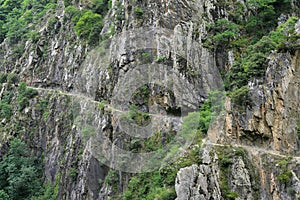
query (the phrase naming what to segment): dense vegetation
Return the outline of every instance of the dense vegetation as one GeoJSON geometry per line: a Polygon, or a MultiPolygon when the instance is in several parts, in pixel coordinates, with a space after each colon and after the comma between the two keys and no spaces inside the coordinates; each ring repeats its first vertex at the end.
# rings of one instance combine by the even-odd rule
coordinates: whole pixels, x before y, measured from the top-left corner
{"type": "MultiPolygon", "coordinates": [[[[185,155],[181,157],[173,163],[160,169],[160,170],[149,173],[138,174],[131,177],[128,187],[120,198],[124,200],[135,199],[139,199],[148,200],[152,199],[163,200],[172,200],[176,198],[174,183],[177,173],[179,169],[197,163],[199,164],[203,161],[200,157],[200,147],[202,139],[208,131],[210,123],[216,116],[218,112],[221,112],[221,104],[217,104],[223,100],[223,93],[218,91],[214,91],[210,93],[209,100],[204,103],[198,112],[192,112],[183,118],[183,126],[178,134],[185,135],[193,135],[193,144],[189,149],[185,155]]],[[[162,134],[155,134],[155,136],[147,140],[142,146],[143,150],[153,151],[162,148],[163,144],[161,143],[162,139],[162,134]]],[[[140,149],[141,147],[135,143],[132,147],[132,151],[140,149]]],[[[178,151],[178,148],[174,148],[168,153],[172,155],[178,151]]],[[[118,179],[115,175],[115,182],[109,182],[114,184],[118,184],[118,179]]]]}
{"type": "Polygon", "coordinates": [[[35,162],[34,158],[30,154],[29,150],[24,142],[18,139],[13,139],[10,144],[10,148],[8,154],[5,155],[0,163],[0,199],[6,200],[13,199],[11,200],[25,199],[29,199],[38,193],[41,189],[41,170],[35,162]]]}
{"type": "Polygon", "coordinates": [[[0,42],[7,38],[10,44],[17,44],[20,40],[24,39],[28,39],[35,34],[32,32],[40,22],[41,18],[48,12],[54,11],[54,10],[57,5],[55,0],[51,1],[51,0],[2,0],[0,3],[0,42]]]}
{"type": "MultiPolygon", "coordinates": [[[[280,51],[288,51],[292,52],[299,47],[299,43],[295,43],[300,37],[300,36],[295,33],[294,27],[299,18],[291,15],[291,0],[250,0],[243,4],[236,2],[234,9],[234,12],[229,12],[229,17],[217,19],[214,23],[206,25],[209,33],[208,37],[204,42],[204,44],[215,52],[219,52],[231,50],[234,52],[235,61],[228,71],[224,72],[225,88],[230,91],[235,91],[232,95],[237,101],[242,96],[235,95],[246,94],[246,90],[245,86],[251,81],[263,78],[267,65],[267,59],[271,52],[275,50],[280,51]],[[278,19],[281,15],[289,18],[285,21],[281,21],[278,26],[278,19]],[[247,15],[243,14],[247,10],[247,15]]],[[[238,101],[235,103],[242,103],[242,101],[238,101]]],[[[224,4],[225,7],[229,5],[224,4]]]]}
{"type": "Polygon", "coordinates": [[[77,35],[80,38],[88,43],[88,44],[93,46],[99,44],[99,43],[101,39],[101,34],[100,34],[103,27],[103,17],[111,6],[111,1],[103,0],[93,0],[91,5],[88,5],[86,9],[82,10],[79,9],[70,4],[69,2],[65,1],[66,9],[66,16],[73,22],[75,31],[77,35]]]}
{"type": "MultiPolygon", "coordinates": [[[[47,14],[54,13],[58,5],[56,0],[0,0],[0,43],[6,38],[10,44],[16,44],[22,40],[25,41],[29,39],[37,40],[39,36],[36,31],[39,27],[42,20],[47,20],[44,18],[47,14]]],[[[95,45],[99,43],[101,30],[103,26],[103,17],[111,6],[111,1],[105,0],[94,0],[83,10],[78,9],[72,5],[72,1],[68,0],[65,3],[67,15],[72,18],[76,34],[82,39],[86,41],[91,45],[95,45]]],[[[49,28],[53,28],[52,26],[58,21],[55,17],[49,17],[48,22],[49,28]]]]}

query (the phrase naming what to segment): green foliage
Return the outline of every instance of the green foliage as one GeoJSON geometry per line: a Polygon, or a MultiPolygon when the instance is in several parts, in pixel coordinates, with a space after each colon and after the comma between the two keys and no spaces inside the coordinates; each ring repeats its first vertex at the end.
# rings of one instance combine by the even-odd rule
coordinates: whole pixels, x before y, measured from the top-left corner
{"type": "Polygon", "coordinates": [[[159,63],[163,62],[165,59],[165,57],[161,55],[160,55],[156,57],[155,61],[159,63]]]}
{"type": "Polygon", "coordinates": [[[123,195],[122,194],[122,199],[125,200],[137,200],[141,199],[146,200],[150,200],[154,199],[161,200],[172,200],[176,198],[176,194],[174,188],[165,187],[164,184],[163,178],[160,173],[161,172],[155,171],[157,172],[146,173],[140,174],[135,176],[130,179],[127,190],[126,189],[123,195]]]}
{"type": "MultiPolygon", "coordinates": [[[[153,172],[149,173],[144,173],[136,175],[129,180],[128,188],[124,192],[122,196],[123,200],[139,199],[150,200],[155,199],[168,200],[172,200],[176,198],[176,193],[174,189],[174,184],[177,173],[179,169],[184,167],[189,166],[195,163],[200,163],[203,161],[200,157],[200,143],[193,146],[184,156],[180,157],[177,161],[162,168],[158,171],[153,172]]],[[[181,135],[185,139],[192,139],[191,137],[197,136],[199,133],[199,112],[192,112],[183,118],[183,123],[181,131],[177,134],[181,135]]],[[[157,133],[147,142],[145,147],[141,142],[140,144],[138,140],[133,143],[140,148],[145,148],[150,151],[157,150],[156,147],[160,145],[161,143],[160,133],[157,133]]],[[[179,147],[176,147],[170,151],[171,156],[177,153],[179,147]],[[171,152],[174,150],[175,152],[171,152]]],[[[150,162],[156,162],[151,160],[150,162]]]]}
{"type": "Polygon", "coordinates": [[[181,129],[179,134],[181,135],[188,136],[193,136],[199,129],[199,112],[189,112],[188,115],[183,118],[182,128],[181,129]]]}
{"type": "Polygon", "coordinates": [[[5,73],[0,73],[0,84],[8,82],[7,81],[7,74],[5,73]]]}
{"type": "Polygon", "coordinates": [[[217,3],[217,6],[227,6],[229,15],[227,18],[219,19],[215,22],[207,25],[208,36],[203,42],[204,46],[214,51],[213,52],[218,54],[223,49],[234,49],[235,57],[234,65],[225,73],[225,85],[226,89],[232,91],[247,85],[249,80],[251,80],[263,77],[267,66],[267,59],[272,50],[293,50],[298,49],[300,45],[297,41],[300,37],[294,30],[295,24],[298,19],[297,17],[292,17],[284,23],[282,23],[276,28],[277,24],[277,20],[280,14],[285,14],[290,13],[291,1],[289,0],[250,0],[242,4],[235,5],[233,10],[238,12],[231,12],[231,8],[222,1],[217,3]],[[248,11],[247,15],[243,14],[244,10],[248,11]],[[242,18],[237,15],[244,15],[242,18]]]}
{"type": "Polygon", "coordinates": [[[10,72],[7,76],[7,83],[10,84],[17,84],[19,82],[19,78],[17,74],[11,73],[10,72]]]}
{"type": "Polygon", "coordinates": [[[9,104],[5,102],[1,101],[0,102],[0,118],[6,118],[8,120],[10,119],[13,113],[12,110],[13,110],[12,105],[9,104]]]}
{"type": "Polygon", "coordinates": [[[246,48],[243,53],[244,56],[237,59],[231,69],[227,72],[226,77],[225,84],[226,88],[231,90],[235,90],[244,86],[248,83],[248,81],[254,78],[258,78],[263,77],[267,66],[267,59],[271,51],[278,49],[279,50],[291,50],[299,48],[299,43],[295,42],[300,38],[300,34],[296,34],[294,27],[299,18],[295,17],[290,17],[286,22],[281,24],[277,27],[275,31],[270,32],[269,36],[264,36],[246,48]]]}
{"type": "Polygon", "coordinates": [[[113,185],[117,184],[119,179],[118,178],[118,171],[111,169],[108,171],[108,173],[105,178],[104,182],[109,185],[113,185]]]}
{"type": "Polygon", "coordinates": [[[297,133],[299,141],[300,139],[300,126],[298,126],[297,133]]]}
{"type": "Polygon", "coordinates": [[[40,38],[40,36],[38,32],[36,31],[32,31],[28,33],[28,38],[32,40],[33,43],[36,43],[40,38]]]}
{"type": "Polygon", "coordinates": [[[276,11],[273,5],[272,4],[277,1],[275,0],[248,0],[246,4],[247,8],[249,9],[252,14],[246,19],[245,24],[245,28],[247,32],[249,35],[254,33],[254,36],[258,38],[262,37],[262,36],[267,34],[267,33],[272,27],[276,26],[276,19],[277,19],[279,15],[276,11]],[[261,31],[257,31],[258,28],[261,31]]]}
{"type": "Polygon", "coordinates": [[[244,71],[248,77],[259,77],[264,75],[266,68],[266,60],[269,55],[271,51],[275,49],[276,45],[269,37],[264,36],[255,44],[248,47],[246,51],[247,56],[242,60],[241,61],[242,67],[243,65],[244,71]]]}
{"type": "Polygon", "coordinates": [[[228,192],[226,195],[226,196],[229,200],[233,200],[237,198],[238,197],[238,193],[236,192],[228,192]]]}
{"type": "Polygon", "coordinates": [[[282,182],[286,183],[290,182],[291,172],[292,171],[283,171],[285,172],[281,172],[278,177],[278,180],[282,182]]]}
{"type": "Polygon", "coordinates": [[[142,8],[138,7],[136,7],[134,11],[135,15],[138,19],[142,19],[142,18],[144,14],[144,12],[142,8]]]}
{"type": "Polygon", "coordinates": [[[3,190],[0,190],[0,200],[10,200],[10,198],[8,194],[3,190]]]}
{"type": "Polygon", "coordinates": [[[17,9],[13,9],[9,15],[8,14],[8,19],[6,23],[3,27],[6,31],[6,37],[8,37],[9,38],[11,43],[14,44],[18,42],[26,32],[27,31],[26,28],[27,23],[23,17],[19,17],[22,15],[22,11],[17,9]]]}
{"type": "Polygon", "coordinates": [[[244,86],[242,87],[238,89],[237,89],[230,94],[231,99],[232,97],[232,102],[236,105],[246,106],[247,105],[251,104],[251,100],[249,94],[249,90],[248,86],[244,86]]]}
{"type": "Polygon", "coordinates": [[[270,34],[270,39],[276,44],[276,48],[279,49],[295,49],[300,47],[299,43],[295,42],[299,39],[300,39],[300,35],[296,33],[295,29],[295,25],[299,19],[298,17],[292,16],[286,22],[281,24],[277,27],[275,31],[271,31],[270,34]]]}
{"type": "Polygon", "coordinates": [[[11,104],[12,101],[14,97],[14,92],[11,90],[6,90],[3,92],[2,101],[4,103],[11,104]]]}
{"type": "MultiPolygon", "coordinates": [[[[99,44],[100,40],[109,36],[105,34],[102,39],[100,33],[103,27],[103,21],[102,17],[106,14],[108,10],[111,5],[111,1],[105,0],[91,0],[90,4],[86,5],[87,6],[87,10],[80,10],[73,6],[71,4],[69,1],[65,1],[66,8],[65,11],[66,12],[65,19],[71,19],[71,21],[75,24],[74,29],[78,37],[83,40],[87,42],[89,45],[94,46],[98,44],[99,44]]],[[[110,34],[114,34],[114,29],[110,29],[110,34]]]]}
{"type": "Polygon", "coordinates": [[[43,186],[43,187],[40,192],[33,197],[32,196],[31,200],[57,200],[57,197],[59,189],[59,183],[61,179],[61,174],[59,171],[56,176],[55,184],[53,185],[51,185],[50,181],[46,182],[43,186]]]}
{"type": "Polygon", "coordinates": [[[25,143],[18,139],[14,139],[10,144],[10,148],[8,154],[3,157],[3,159],[0,163],[0,172],[1,170],[0,179],[0,190],[4,191],[12,199],[28,199],[37,193],[41,188],[40,172],[39,172],[38,168],[35,164],[33,157],[31,157],[28,149],[25,143]]]}
{"type": "Polygon", "coordinates": [[[102,101],[98,104],[98,108],[101,110],[105,107],[106,103],[106,101],[104,100],[100,100],[102,101]]]}
{"type": "Polygon", "coordinates": [[[209,101],[207,101],[201,106],[199,116],[200,130],[206,133],[208,131],[210,122],[211,120],[212,115],[211,110],[211,102],[209,101]]]}
{"type": "Polygon", "coordinates": [[[94,13],[91,11],[86,11],[79,19],[74,28],[75,28],[76,33],[81,39],[85,39],[88,43],[88,44],[93,45],[98,44],[100,40],[100,34],[103,26],[103,22],[102,17],[100,14],[94,13]]]}
{"type": "Polygon", "coordinates": [[[17,98],[18,100],[18,110],[21,111],[25,109],[29,104],[29,102],[27,98],[25,97],[19,97],[17,98]]]}
{"type": "Polygon", "coordinates": [[[152,57],[150,52],[144,52],[142,53],[141,54],[141,58],[143,62],[143,63],[147,63],[151,62],[152,57]]]}
{"type": "MultiPolygon", "coordinates": [[[[227,88],[231,88],[231,90],[233,90],[242,87],[247,84],[250,78],[254,78],[254,77],[258,78],[262,76],[264,74],[266,66],[265,64],[268,53],[263,53],[257,48],[259,45],[255,46],[249,46],[247,50],[246,51],[246,56],[242,58],[237,60],[230,70],[226,75],[229,83],[227,87],[227,88]]],[[[271,44],[273,43],[268,43],[271,44]]]]}
{"type": "Polygon", "coordinates": [[[74,182],[76,180],[78,173],[78,169],[74,168],[70,168],[68,171],[67,176],[70,177],[74,182]]]}
{"type": "Polygon", "coordinates": [[[31,88],[27,88],[26,84],[25,82],[21,82],[18,87],[18,94],[17,98],[18,102],[18,107],[19,111],[22,111],[25,107],[29,105],[29,99],[33,98],[38,95],[38,91],[35,90],[31,88]]]}
{"type": "Polygon", "coordinates": [[[0,34],[0,43],[7,37],[10,44],[16,44],[23,39],[32,36],[31,31],[34,30],[39,21],[42,16],[44,16],[47,11],[51,9],[55,9],[56,4],[52,4],[49,0],[38,1],[40,0],[27,0],[23,1],[19,0],[4,0],[0,2],[0,25],[1,29],[0,34]]]}
{"type": "Polygon", "coordinates": [[[230,42],[236,38],[237,38],[239,31],[239,26],[233,22],[230,21],[226,19],[220,19],[215,22],[216,23],[211,23],[207,25],[208,31],[210,35],[209,40],[210,41],[206,41],[205,45],[209,48],[214,47],[218,48],[219,47],[226,48],[230,47],[230,42]]]}
{"type": "Polygon", "coordinates": [[[31,88],[27,88],[27,86],[25,82],[21,82],[18,87],[18,94],[25,97],[29,99],[33,98],[38,95],[38,91],[31,88]]]}
{"type": "Polygon", "coordinates": [[[108,0],[108,9],[111,9],[112,7],[112,0],[108,0]]]}
{"type": "Polygon", "coordinates": [[[69,6],[65,8],[65,14],[66,12],[65,16],[69,19],[71,19],[71,21],[75,24],[77,23],[81,16],[81,11],[75,7],[73,6],[69,6]]]}
{"type": "Polygon", "coordinates": [[[51,114],[47,111],[44,112],[42,117],[44,121],[47,121],[48,117],[49,119],[49,114],[51,114]]]}
{"type": "Polygon", "coordinates": [[[49,18],[47,24],[48,22],[48,26],[47,26],[49,30],[53,30],[55,26],[55,25],[58,21],[59,20],[55,17],[51,17],[49,18]]]}
{"type": "Polygon", "coordinates": [[[95,127],[88,124],[81,130],[83,131],[81,131],[83,139],[86,141],[88,141],[91,137],[96,135],[96,129],[95,127]]]}
{"type": "MultiPolygon", "coordinates": [[[[246,154],[245,155],[245,150],[242,148],[234,148],[230,146],[226,147],[215,147],[216,152],[218,156],[218,161],[220,168],[220,186],[221,192],[223,197],[227,197],[224,199],[235,199],[238,197],[238,193],[234,191],[233,192],[231,186],[230,188],[230,183],[232,171],[232,166],[235,162],[235,158],[239,157],[241,160],[242,158],[245,163],[245,165],[250,172],[252,167],[253,166],[247,166],[248,162],[245,158],[246,154]]],[[[255,174],[250,173],[250,176],[252,175],[253,176],[255,174]]],[[[256,190],[255,185],[254,188],[255,192],[256,190]]],[[[254,179],[256,177],[251,177],[252,178],[254,179]]]]}
{"type": "Polygon", "coordinates": [[[122,116],[124,118],[122,119],[128,120],[128,121],[133,123],[133,122],[141,126],[148,124],[150,117],[148,113],[140,112],[137,107],[137,106],[133,104],[131,105],[129,110],[126,114],[122,116]]]}
{"type": "Polygon", "coordinates": [[[268,35],[269,32],[274,29],[277,25],[277,20],[280,15],[281,14],[285,14],[291,11],[287,8],[291,7],[291,1],[289,0],[249,0],[245,4],[250,13],[250,15],[246,16],[245,20],[240,21],[240,23],[244,28],[245,26],[246,34],[251,37],[250,41],[252,44],[259,40],[262,37],[268,35]]]}
{"type": "Polygon", "coordinates": [[[91,0],[91,5],[90,9],[95,13],[97,13],[103,15],[106,13],[109,8],[108,1],[109,0],[91,0]]]}
{"type": "Polygon", "coordinates": [[[58,181],[53,187],[50,182],[47,182],[43,187],[43,188],[40,195],[37,195],[31,198],[31,200],[57,200],[57,198],[59,186],[58,181]]]}
{"type": "Polygon", "coordinates": [[[290,170],[288,168],[288,161],[284,159],[282,160],[278,163],[280,167],[280,173],[278,177],[278,180],[281,182],[286,183],[290,182],[292,174],[290,170]]]}
{"type": "Polygon", "coordinates": [[[224,101],[225,93],[222,91],[215,90],[210,92],[209,91],[209,96],[207,101],[204,102],[200,108],[199,117],[199,130],[200,130],[205,133],[208,131],[211,121],[215,119],[218,114],[218,113],[222,112],[224,105],[225,99],[224,101]]]}

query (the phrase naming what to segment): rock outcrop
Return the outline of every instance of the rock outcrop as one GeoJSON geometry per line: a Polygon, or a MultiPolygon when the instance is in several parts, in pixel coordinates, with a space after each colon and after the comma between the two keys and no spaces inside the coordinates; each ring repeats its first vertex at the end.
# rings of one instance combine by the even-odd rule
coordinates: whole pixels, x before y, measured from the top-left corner
{"type": "MultiPolygon", "coordinates": [[[[0,71],[7,73],[14,72],[33,89],[38,91],[39,95],[31,99],[23,110],[18,108],[17,86],[1,85],[1,100],[10,88],[15,96],[11,98],[14,106],[11,121],[3,119],[1,123],[0,156],[7,152],[9,141],[14,137],[19,137],[25,140],[43,166],[44,177],[54,186],[58,186],[58,199],[101,199],[121,198],[119,195],[127,188],[131,173],[138,173],[142,164],[157,161],[136,156],[130,160],[122,153],[132,150],[135,133],[129,122],[134,121],[142,125],[143,136],[147,136],[149,123],[151,131],[162,135],[162,147],[170,137],[179,132],[182,121],[181,117],[192,111],[197,111],[208,98],[210,90],[224,90],[223,75],[235,61],[235,52],[224,47],[216,48],[210,47],[208,25],[216,20],[229,17],[236,9],[236,4],[240,5],[246,16],[249,12],[244,5],[246,1],[238,0],[219,1],[215,0],[200,0],[190,1],[184,0],[112,1],[112,7],[105,16],[99,44],[94,46],[83,41],[74,31],[74,25],[63,0],[57,0],[57,6],[55,13],[47,12],[35,30],[39,37],[34,41],[30,39],[24,43],[24,50],[16,54],[17,45],[10,45],[6,39],[0,46],[0,71]]],[[[274,51],[268,58],[267,69],[263,78],[248,80],[250,104],[241,110],[228,95],[225,99],[225,112],[218,113],[218,120],[212,123],[199,155],[201,162],[179,170],[174,184],[178,200],[231,199],[295,199],[300,197],[300,140],[298,131],[300,115],[300,50],[278,52],[274,51]]],[[[74,7],[80,10],[89,7],[90,1],[72,1],[74,7]]],[[[298,21],[295,28],[299,35],[299,25],[298,21]]],[[[137,143],[136,151],[144,145],[137,143]]],[[[297,7],[297,1],[292,1],[292,6],[297,7]]]]}

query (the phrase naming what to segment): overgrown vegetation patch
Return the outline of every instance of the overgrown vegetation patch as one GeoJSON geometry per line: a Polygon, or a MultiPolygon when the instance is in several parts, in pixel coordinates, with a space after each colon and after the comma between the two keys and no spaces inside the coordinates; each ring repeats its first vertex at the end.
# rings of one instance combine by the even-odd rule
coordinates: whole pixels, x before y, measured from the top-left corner
{"type": "MultiPolygon", "coordinates": [[[[234,64],[224,73],[225,85],[226,90],[230,92],[232,97],[236,99],[240,98],[240,93],[234,92],[235,90],[244,91],[250,81],[263,78],[267,67],[268,57],[272,51],[288,51],[292,52],[300,47],[299,44],[300,35],[295,33],[295,24],[300,18],[292,16],[278,25],[278,19],[280,14],[289,16],[291,4],[291,0],[264,0],[260,1],[254,0],[250,0],[242,4],[236,1],[233,8],[225,0],[215,4],[220,7],[225,7],[228,11],[229,17],[217,19],[215,22],[207,24],[208,36],[203,42],[204,46],[210,49],[215,53],[232,50],[235,58],[234,64]],[[243,13],[247,10],[248,14],[243,13]]],[[[249,98],[245,101],[235,101],[234,103],[238,105],[249,102],[249,98]]]]}

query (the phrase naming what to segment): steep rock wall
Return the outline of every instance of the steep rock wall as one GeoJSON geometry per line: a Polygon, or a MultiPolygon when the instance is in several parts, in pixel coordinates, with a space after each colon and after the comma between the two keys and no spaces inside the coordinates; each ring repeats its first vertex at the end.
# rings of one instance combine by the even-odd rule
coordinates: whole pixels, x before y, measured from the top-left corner
{"type": "Polygon", "coordinates": [[[299,155],[299,140],[297,133],[299,122],[299,91],[298,87],[299,83],[299,50],[293,55],[286,53],[275,53],[270,55],[268,67],[263,85],[250,82],[250,98],[252,105],[245,108],[246,111],[242,113],[236,111],[228,98],[225,106],[229,112],[225,115],[225,124],[219,123],[220,129],[213,128],[209,134],[210,138],[215,142],[225,142],[241,144],[252,146],[262,147],[266,149],[270,149],[287,154],[295,155],[299,155]]]}
{"type": "MultiPolygon", "coordinates": [[[[123,140],[132,139],[122,132],[114,120],[117,116],[116,112],[102,108],[99,104],[103,100],[122,110],[128,109],[127,99],[118,93],[118,87],[129,78],[144,77],[145,72],[138,67],[150,63],[160,67],[159,76],[162,84],[172,91],[173,95],[167,95],[165,90],[150,85],[150,92],[155,103],[147,104],[137,98],[131,100],[147,111],[151,109],[159,113],[169,108],[185,106],[193,111],[207,99],[209,90],[223,88],[219,70],[223,70],[230,60],[226,51],[212,52],[201,44],[207,36],[206,24],[227,16],[234,10],[235,1],[227,1],[226,5],[216,1],[163,1],[152,0],[145,2],[138,2],[132,5],[131,1],[112,1],[113,8],[107,15],[101,35],[105,34],[113,22],[116,34],[102,41],[99,46],[93,48],[87,45],[76,36],[70,18],[65,12],[64,2],[60,1],[56,12],[45,16],[38,31],[40,38],[36,41],[27,41],[20,57],[12,56],[13,48],[5,42],[1,44],[1,59],[2,71],[18,73],[30,86],[49,88],[39,90],[40,96],[32,100],[30,105],[23,112],[15,114],[12,122],[2,125],[6,128],[1,138],[2,152],[10,139],[20,132],[15,124],[20,124],[24,130],[21,134],[38,157],[45,157],[44,172],[46,178],[53,184],[58,180],[59,188],[58,199],[108,199],[115,192],[113,186],[104,182],[109,171],[108,167],[99,163],[99,158],[93,152],[95,148],[89,139],[101,134],[107,137],[101,141],[104,149],[112,150],[110,144],[114,142],[121,146],[127,145],[123,140]],[[41,111],[37,105],[44,100],[48,101],[47,111],[41,111]],[[134,7],[140,7],[144,10],[142,18],[138,18],[134,11],[134,7]],[[51,29],[48,25],[49,16],[55,16],[56,21],[51,29]],[[135,77],[130,76],[135,70],[135,77]],[[162,98],[157,93],[163,93],[162,98]]],[[[282,157],[262,152],[263,148],[284,154],[299,155],[299,140],[297,136],[297,123],[294,119],[299,119],[299,51],[294,54],[286,53],[275,53],[270,56],[268,70],[263,84],[251,83],[251,95],[254,105],[246,109],[246,113],[238,113],[228,97],[225,108],[229,111],[225,116],[225,123],[222,121],[209,132],[208,137],[214,143],[203,147],[202,164],[180,169],[175,185],[178,199],[223,199],[236,197],[240,199],[293,199],[299,196],[299,158],[279,164],[282,157]],[[246,153],[234,153],[239,150],[223,152],[218,145],[234,144],[259,147],[258,152],[245,148],[246,153]],[[287,171],[291,175],[289,181],[282,183],[277,176],[287,171]],[[227,158],[223,156],[227,153],[233,157],[227,158]]],[[[124,175],[127,180],[118,182],[117,192],[122,192],[128,182],[129,175],[124,175]]],[[[177,131],[172,126],[168,131],[177,131]]]]}

